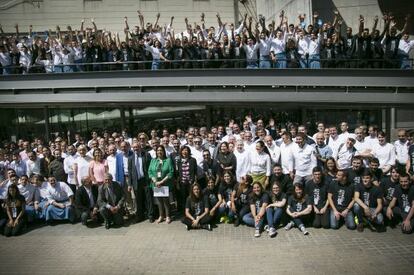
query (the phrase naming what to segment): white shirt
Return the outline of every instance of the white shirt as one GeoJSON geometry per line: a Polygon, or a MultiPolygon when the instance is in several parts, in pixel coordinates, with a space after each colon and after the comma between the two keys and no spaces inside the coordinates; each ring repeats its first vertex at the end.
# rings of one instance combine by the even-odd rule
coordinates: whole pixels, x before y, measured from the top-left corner
{"type": "Polygon", "coordinates": [[[27,205],[34,203],[34,201],[39,201],[39,196],[38,191],[37,191],[35,186],[34,186],[29,183],[28,183],[24,186],[21,184],[18,185],[18,187],[20,194],[24,196],[27,205]],[[37,196],[34,195],[37,193],[37,196]]]}
{"type": "Polygon", "coordinates": [[[309,42],[309,55],[315,55],[320,53],[320,34],[318,34],[318,38],[314,40],[310,39],[309,42]]]}
{"type": "Polygon", "coordinates": [[[145,49],[151,53],[153,58],[153,60],[160,60],[161,56],[161,49],[151,46],[150,46],[146,44],[145,47],[145,49]]]}
{"type": "Polygon", "coordinates": [[[42,200],[47,199],[47,195],[48,193],[47,189],[48,185],[48,182],[43,182],[41,186],[40,187],[36,187],[36,188],[38,191],[40,196],[40,200],[42,200]]]}
{"type": "Polygon", "coordinates": [[[355,139],[355,134],[353,134],[348,132],[344,132],[344,133],[339,134],[339,138],[345,143],[346,142],[348,138],[352,138],[355,139]]]}
{"type": "Polygon", "coordinates": [[[11,65],[11,61],[10,54],[8,52],[2,53],[4,52],[0,52],[0,64],[5,67],[6,66],[7,66],[11,65]]]}
{"type": "Polygon", "coordinates": [[[333,157],[336,158],[338,153],[338,151],[340,144],[344,143],[345,141],[342,140],[338,135],[335,140],[334,138],[333,140],[332,136],[329,137],[328,144],[331,149],[332,149],[333,153],[333,157]]]}
{"type": "Polygon", "coordinates": [[[258,59],[257,52],[258,47],[259,49],[259,43],[257,43],[252,46],[246,45],[244,45],[244,47],[246,55],[246,60],[250,61],[254,61],[258,59]]]}
{"type": "Polygon", "coordinates": [[[272,164],[279,163],[280,160],[281,150],[277,145],[273,143],[271,147],[269,147],[266,145],[269,151],[271,158],[272,164]]]}
{"type": "Polygon", "coordinates": [[[294,142],[288,143],[290,144],[285,144],[283,141],[280,146],[281,152],[281,163],[283,171],[283,174],[288,174],[294,170],[294,165],[293,148],[297,146],[294,142]]]}
{"type": "Polygon", "coordinates": [[[123,157],[123,161],[124,175],[128,175],[128,153],[126,156],[122,151],[123,156],[121,157],[123,157]]]}
{"type": "Polygon", "coordinates": [[[81,179],[86,176],[89,176],[89,163],[93,160],[88,156],[83,157],[79,156],[74,162],[74,166],[75,164],[77,167],[77,178],[79,186],[81,185],[81,179]]]}
{"type": "Polygon", "coordinates": [[[32,174],[36,174],[39,175],[40,173],[40,158],[36,158],[35,162],[29,159],[26,162],[27,171],[27,175],[29,178],[32,174]]]}
{"type": "Polygon", "coordinates": [[[300,55],[304,55],[308,53],[309,51],[309,38],[307,37],[303,37],[302,39],[298,38],[298,52],[300,55]]]}
{"type": "Polygon", "coordinates": [[[317,161],[315,155],[315,150],[313,146],[306,144],[304,144],[304,145],[301,149],[298,145],[294,147],[292,151],[294,160],[294,167],[296,171],[295,175],[302,177],[304,177],[312,175],[312,169],[317,166],[317,161]]]}
{"type": "Polygon", "coordinates": [[[341,146],[337,155],[337,165],[339,170],[346,169],[351,167],[351,160],[355,153],[352,147],[351,149],[347,148],[347,147],[345,143],[344,142],[341,146]]]}
{"type": "Polygon", "coordinates": [[[68,175],[67,182],[70,184],[75,184],[74,181],[74,177],[75,177],[74,173],[74,169],[73,166],[75,162],[79,155],[75,154],[73,155],[69,155],[65,158],[63,162],[64,168],[65,173],[68,175]]]}
{"type": "Polygon", "coordinates": [[[394,165],[395,163],[396,158],[395,153],[395,149],[393,145],[389,143],[384,144],[386,145],[375,144],[372,149],[374,157],[378,158],[379,162],[379,168],[385,168],[383,167],[394,165]]]}
{"type": "Polygon", "coordinates": [[[116,156],[109,155],[108,157],[107,155],[108,172],[112,175],[113,179],[116,179],[116,156]]]}
{"type": "Polygon", "coordinates": [[[399,52],[403,54],[408,55],[411,49],[414,48],[414,40],[408,41],[406,41],[402,39],[399,42],[399,47],[398,45],[399,52]]]}
{"type": "Polygon", "coordinates": [[[32,59],[32,54],[31,56],[30,52],[25,53],[24,51],[20,51],[20,57],[19,62],[22,66],[26,68],[30,67],[32,59]]]}
{"type": "Polygon", "coordinates": [[[191,156],[196,159],[197,165],[197,174],[198,176],[202,176],[203,174],[203,150],[201,147],[198,151],[195,147],[194,149],[191,149],[191,156]]]}
{"type": "Polygon", "coordinates": [[[365,142],[367,142],[369,146],[369,148],[371,148],[372,149],[375,144],[378,144],[378,140],[377,137],[372,138],[371,136],[368,136],[364,138],[365,142]]]}
{"type": "Polygon", "coordinates": [[[272,39],[271,50],[272,51],[276,54],[284,53],[285,51],[286,40],[287,36],[287,32],[284,32],[281,39],[277,38],[272,39]]]}
{"type": "Polygon", "coordinates": [[[409,143],[407,139],[407,141],[403,143],[399,140],[395,140],[394,145],[396,153],[396,160],[401,164],[406,164],[409,158],[408,151],[409,143]]]}
{"type": "Polygon", "coordinates": [[[250,153],[248,150],[244,149],[244,150],[240,152],[237,149],[233,152],[236,158],[237,163],[236,174],[237,181],[239,182],[241,178],[242,177],[248,174],[249,170],[249,157],[250,153]]]}
{"type": "Polygon", "coordinates": [[[260,57],[261,56],[269,56],[270,54],[272,39],[268,38],[264,39],[260,39],[259,48],[260,57]]]}
{"type": "Polygon", "coordinates": [[[6,180],[1,183],[0,184],[0,199],[5,200],[7,197],[8,187],[12,184],[10,180],[6,180]]]}
{"type": "Polygon", "coordinates": [[[268,178],[271,174],[271,160],[269,156],[269,155],[264,152],[260,153],[260,154],[255,151],[256,152],[251,152],[250,157],[250,165],[249,163],[250,168],[249,169],[250,173],[255,174],[261,174],[265,173],[268,178]]]}
{"type": "Polygon", "coordinates": [[[49,182],[46,189],[46,197],[49,203],[55,202],[64,202],[70,199],[69,198],[69,197],[73,196],[73,192],[69,186],[65,183],[63,182],[56,182],[55,186],[53,187],[49,182]]]}

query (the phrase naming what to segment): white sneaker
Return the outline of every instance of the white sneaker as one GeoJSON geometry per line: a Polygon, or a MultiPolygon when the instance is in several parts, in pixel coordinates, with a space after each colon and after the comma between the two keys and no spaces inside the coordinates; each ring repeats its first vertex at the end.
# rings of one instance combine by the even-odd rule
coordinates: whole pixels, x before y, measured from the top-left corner
{"type": "Polygon", "coordinates": [[[291,229],[294,225],[293,221],[289,222],[285,227],[286,232],[287,231],[291,229]]]}
{"type": "Polygon", "coordinates": [[[256,238],[261,236],[260,231],[261,230],[256,229],[255,232],[254,237],[256,237],[256,238]]]}
{"type": "Polygon", "coordinates": [[[303,225],[300,229],[300,230],[303,234],[304,235],[308,235],[309,233],[303,225]]]}
{"type": "Polygon", "coordinates": [[[273,238],[274,237],[275,237],[277,233],[275,228],[271,227],[269,230],[269,237],[273,238]]]}
{"type": "Polygon", "coordinates": [[[266,229],[266,232],[269,232],[269,225],[265,225],[264,228],[265,231],[266,229]]]}

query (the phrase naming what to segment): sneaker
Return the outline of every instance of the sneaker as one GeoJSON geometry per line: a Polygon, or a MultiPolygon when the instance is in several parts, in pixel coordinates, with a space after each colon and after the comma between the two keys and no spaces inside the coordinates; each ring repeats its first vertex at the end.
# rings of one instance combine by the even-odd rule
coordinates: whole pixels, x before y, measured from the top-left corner
{"type": "Polygon", "coordinates": [[[254,237],[256,237],[256,238],[261,236],[260,230],[256,229],[255,232],[254,237]]]}
{"type": "Polygon", "coordinates": [[[271,227],[268,232],[269,232],[269,237],[273,238],[274,237],[275,237],[277,233],[275,228],[271,227]]]}
{"type": "Polygon", "coordinates": [[[303,225],[300,229],[300,230],[303,234],[304,235],[308,235],[309,233],[303,225]]]}
{"type": "Polygon", "coordinates": [[[185,226],[186,230],[188,231],[192,228],[190,226],[186,225],[185,226]]]}
{"type": "Polygon", "coordinates": [[[208,231],[212,231],[212,228],[210,224],[205,224],[207,225],[203,225],[202,228],[208,230],[208,231]]]}
{"type": "Polygon", "coordinates": [[[265,225],[264,228],[265,231],[266,229],[266,232],[269,232],[269,228],[270,230],[269,225],[265,225]]]}
{"type": "Polygon", "coordinates": [[[228,221],[228,217],[226,216],[224,216],[220,218],[220,223],[227,223],[228,221]]]}
{"type": "Polygon", "coordinates": [[[364,231],[364,227],[362,223],[360,224],[358,224],[357,227],[357,231],[359,232],[363,232],[364,231]]]}
{"type": "Polygon", "coordinates": [[[290,222],[285,226],[285,230],[287,231],[291,229],[294,225],[294,224],[292,221],[290,222]]]}
{"type": "Polygon", "coordinates": [[[240,224],[240,219],[238,218],[236,218],[234,222],[234,227],[238,227],[240,224]]]}

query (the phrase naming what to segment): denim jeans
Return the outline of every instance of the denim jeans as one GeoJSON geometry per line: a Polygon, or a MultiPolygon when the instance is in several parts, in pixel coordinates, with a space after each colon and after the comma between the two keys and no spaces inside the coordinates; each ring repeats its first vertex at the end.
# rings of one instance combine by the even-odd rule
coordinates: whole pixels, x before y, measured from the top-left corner
{"type": "Polygon", "coordinates": [[[301,57],[299,61],[300,63],[300,67],[302,68],[306,68],[310,67],[308,65],[308,59],[304,56],[302,57],[301,57]]]}
{"type": "Polygon", "coordinates": [[[256,223],[256,222],[252,214],[253,213],[249,213],[243,216],[243,222],[247,225],[253,227],[255,227],[255,229],[259,230],[263,227],[264,219],[265,218],[260,219],[258,223],[256,223]]]}
{"type": "Polygon", "coordinates": [[[271,68],[271,65],[270,56],[260,56],[259,67],[262,68],[271,68]]]}
{"type": "Polygon", "coordinates": [[[287,67],[286,54],[284,53],[278,53],[280,54],[276,54],[276,60],[274,64],[275,69],[276,68],[280,68],[279,69],[285,68],[287,67]]]}
{"type": "Polygon", "coordinates": [[[256,69],[258,68],[257,61],[255,60],[249,60],[251,61],[247,61],[247,67],[245,68],[250,69],[256,69]]]}
{"type": "Polygon", "coordinates": [[[160,61],[159,59],[155,59],[152,61],[152,65],[151,70],[159,70],[160,68],[160,61]]]}
{"type": "Polygon", "coordinates": [[[277,228],[279,225],[280,224],[283,213],[283,208],[275,207],[271,207],[267,209],[266,208],[266,212],[267,222],[269,226],[270,227],[277,228]]]}
{"type": "Polygon", "coordinates": [[[321,68],[320,61],[320,55],[318,54],[313,54],[315,55],[310,55],[309,58],[309,68],[314,69],[319,69],[321,68]]]}
{"type": "MultiPolygon", "coordinates": [[[[360,224],[362,222],[364,218],[366,218],[364,210],[360,205],[356,204],[354,204],[354,212],[358,218],[360,224]]],[[[379,224],[377,225],[383,224],[384,219],[382,213],[378,213],[373,221],[374,223],[379,224]]],[[[375,208],[370,208],[370,211],[371,215],[375,212],[375,208]]]]}
{"type": "Polygon", "coordinates": [[[356,228],[353,212],[352,211],[348,211],[347,216],[344,218],[341,216],[339,220],[336,220],[334,213],[335,212],[331,210],[330,213],[330,225],[332,229],[338,229],[341,221],[344,221],[347,228],[352,230],[356,228]]]}

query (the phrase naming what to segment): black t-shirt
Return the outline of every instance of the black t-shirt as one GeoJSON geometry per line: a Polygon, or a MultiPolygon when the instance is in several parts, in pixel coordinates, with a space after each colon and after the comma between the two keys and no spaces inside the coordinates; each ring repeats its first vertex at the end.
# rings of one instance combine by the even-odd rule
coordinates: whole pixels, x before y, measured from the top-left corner
{"type": "Polygon", "coordinates": [[[301,201],[296,200],[293,195],[291,195],[288,200],[288,206],[290,211],[293,212],[300,212],[304,210],[310,205],[312,205],[312,202],[309,196],[305,195],[304,199],[301,201]]]}
{"type": "Polygon", "coordinates": [[[310,198],[314,205],[319,209],[323,208],[326,204],[327,198],[328,187],[326,183],[322,181],[320,184],[317,184],[312,180],[306,183],[305,192],[310,198]]]}
{"type": "Polygon", "coordinates": [[[219,194],[221,194],[222,198],[226,201],[230,201],[231,199],[231,195],[234,188],[234,185],[232,184],[228,184],[222,183],[219,188],[219,194]]]}
{"type": "Polygon", "coordinates": [[[260,209],[264,203],[269,203],[269,197],[267,193],[268,192],[264,192],[260,195],[258,196],[255,194],[253,192],[250,198],[249,203],[251,205],[255,205],[256,211],[257,214],[260,210],[260,209]]]}
{"type": "Polygon", "coordinates": [[[217,204],[218,200],[218,196],[216,190],[212,190],[208,188],[205,188],[203,191],[203,196],[207,198],[208,200],[208,204],[210,209],[212,208],[217,204]]]}
{"type": "Polygon", "coordinates": [[[207,197],[203,197],[199,200],[195,202],[191,200],[191,197],[188,197],[186,201],[186,205],[185,208],[188,209],[189,209],[190,214],[194,217],[199,216],[204,213],[205,208],[208,208],[208,199],[207,197]]]}
{"type": "Polygon", "coordinates": [[[279,192],[277,195],[272,192],[272,193],[269,194],[270,202],[268,203],[274,203],[282,201],[282,200],[287,198],[286,194],[282,192],[279,192]]]}
{"type": "Polygon", "coordinates": [[[380,185],[381,190],[384,196],[385,207],[386,205],[387,207],[389,203],[392,199],[395,191],[395,189],[399,183],[397,182],[393,182],[391,179],[391,177],[386,177],[381,180],[380,185]]]}
{"type": "Polygon", "coordinates": [[[268,191],[270,191],[272,184],[276,181],[278,181],[280,183],[281,189],[282,192],[287,194],[288,195],[292,194],[293,188],[293,182],[290,176],[288,175],[283,174],[280,176],[276,176],[275,174],[271,174],[269,181],[270,183],[268,186],[268,191]]]}
{"type": "Polygon", "coordinates": [[[241,192],[242,193],[238,194],[239,183],[237,183],[234,188],[234,192],[236,192],[235,199],[236,200],[242,205],[246,205],[249,204],[249,196],[252,190],[252,187],[250,186],[245,190],[247,191],[241,192]]]}
{"type": "Polygon", "coordinates": [[[412,207],[413,207],[412,203],[414,199],[414,187],[410,185],[409,189],[404,189],[399,185],[398,185],[395,190],[393,197],[397,198],[397,204],[399,208],[400,208],[402,212],[408,214],[411,208],[412,207]]]}
{"type": "Polygon", "coordinates": [[[334,180],[335,181],[332,181],[330,186],[328,192],[332,194],[332,199],[334,203],[336,209],[340,212],[344,211],[348,206],[352,200],[354,196],[354,189],[355,191],[354,184],[352,184],[352,183],[344,185],[340,184],[338,181],[334,180]]]}
{"type": "Polygon", "coordinates": [[[348,170],[347,168],[348,177],[348,181],[356,187],[362,183],[362,175],[365,169],[364,168],[358,169],[360,170],[355,170],[351,168],[349,168],[348,170]]]}
{"type": "Polygon", "coordinates": [[[362,184],[357,187],[356,188],[356,192],[359,192],[360,196],[359,197],[365,205],[366,205],[371,208],[376,208],[377,206],[377,199],[382,199],[383,195],[381,190],[377,187],[371,184],[371,187],[367,188],[363,185],[362,184]]]}

